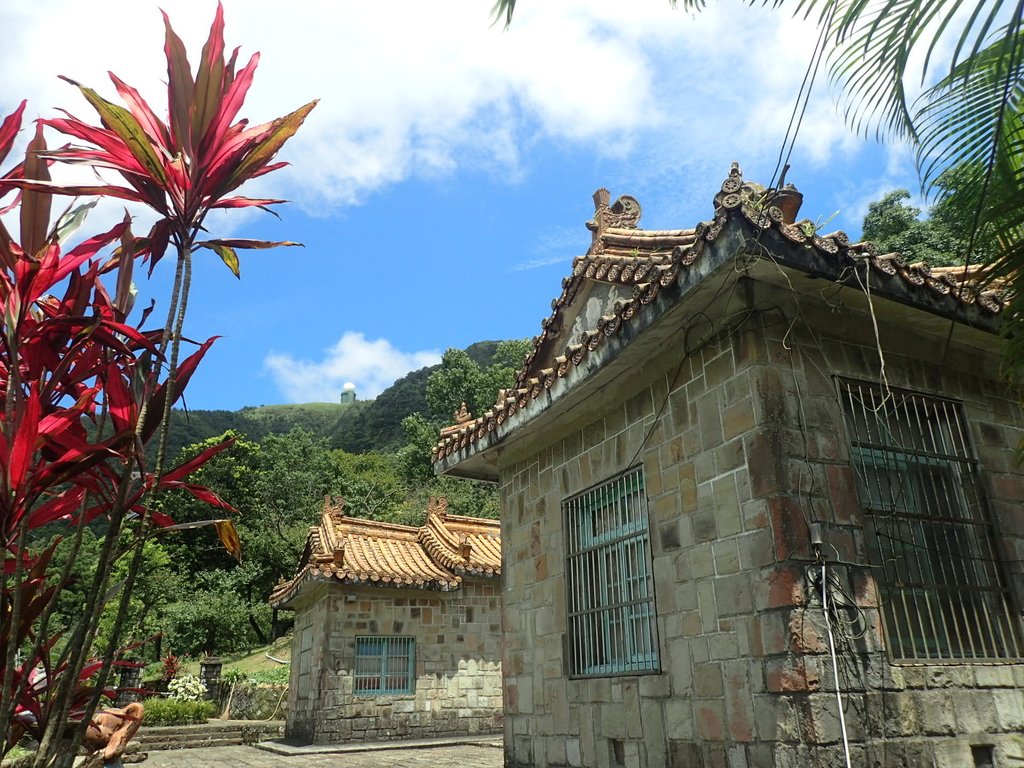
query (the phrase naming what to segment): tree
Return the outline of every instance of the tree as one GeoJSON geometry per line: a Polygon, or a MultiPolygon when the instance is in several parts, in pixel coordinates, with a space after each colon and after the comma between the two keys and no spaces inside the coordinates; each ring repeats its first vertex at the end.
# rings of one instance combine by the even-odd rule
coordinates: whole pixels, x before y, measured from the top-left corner
{"type": "Polygon", "coordinates": [[[443,355],[441,365],[427,380],[426,393],[431,419],[438,424],[450,423],[453,414],[464,402],[471,413],[478,415],[495,404],[499,389],[513,386],[515,376],[533,343],[528,339],[502,341],[498,343],[488,365],[483,367],[472,359],[466,351],[450,348],[443,355]]]}
{"type": "Polygon", "coordinates": [[[331,455],[339,470],[339,493],[345,500],[345,513],[370,519],[395,522],[394,513],[405,499],[406,491],[399,462],[395,456],[371,451],[366,453],[355,454],[336,449],[331,455]]]}
{"type": "MultiPolygon", "coordinates": [[[[200,531],[184,530],[166,545],[178,571],[197,584],[210,573],[223,572],[231,589],[246,608],[243,625],[235,629],[239,637],[251,637],[264,644],[274,632],[265,602],[278,579],[292,576],[310,526],[319,521],[324,495],[338,493],[340,485],[339,469],[324,439],[298,428],[284,435],[270,434],[257,444],[231,432],[185,448],[179,460],[186,461],[228,438],[233,440],[232,447],[211,459],[194,477],[238,510],[237,531],[245,553],[241,564],[226,555],[221,548],[211,546],[200,531]]],[[[182,524],[202,519],[207,513],[195,499],[180,492],[164,497],[165,510],[182,524]]],[[[243,647],[247,641],[232,637],[231,647],[243,647]]],[[[225,637],[218,630],[212,637],[225,637]]],[[[229,648],[213,648],[218,652],[229,648]]]]}
{"type": "MultiPolygon", "coordinates": [[[[861,133],[910,142],[914,149],[921,182],[927,193],[960,213],[967,250],[960,255],[965,266],[987,257],[991,276],[1009,281],[1011,304],[1003,314],[1005,331],[1011,338],[1007,356],[1008,367],[1019,375],[1024,371],[1024,207],[1019,202],[1024,199],[1024,0],[976,0],[972,3],[941,3],[922,0],[884,0],[875,4],[857,0],[790,0],[797,14],[816,14],[828,55],[828,69],[848,123],[861,133]],[[937,81],[911,102],[910,69],[923,60],[922,83],[936,74],[938,57],[933,57],[945,33],[953,33],[960,18],[968,21],[952,40],[953,52],[948,69],[941,70],[937,81]],[[953,168],[960,176],[956,184],[943,186],[941,178],[953,168]]],[[[509,25],[516,6],[516,0],[497,0],[493,11],[509,25]]],[[[681,0],[686,11],[703,10],[707,0],[681,0]]]]}
{"type": "Polygon", "coordinates": [[[929,218],[920,221],[921,210],[904,202],[910,198],[910,191],[903,189],[888,192],[880,201],[870,203],[863,222],[863,239],[871,241],[882,253],[899,252],[910,263],[921,261],[930,266],[954,266],[962,262],[962,256],[967,246],[936,213],[934,207],[929,218]]]}

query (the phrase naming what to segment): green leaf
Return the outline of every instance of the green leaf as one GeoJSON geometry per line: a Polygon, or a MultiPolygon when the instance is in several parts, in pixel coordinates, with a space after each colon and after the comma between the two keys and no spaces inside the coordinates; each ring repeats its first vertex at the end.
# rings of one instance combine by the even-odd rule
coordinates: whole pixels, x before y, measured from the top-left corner
{"type": "Polygon", "coordinates": [[[236,277],[240,279],[240,264],[238,256],[234,249],[228,246],[217,244],[213,244],[209,247],[219,255],[221,259],[236,277]]]}
{"type": "Polygon", "coordinates": [[[56,228],[57,238],[59,242],[64,243],[74,232],[78,230],[91,210],[97,204],[98,200],[93,200],[69,211],[62,216],[57,223],[56,228]]]}
{"type": "Polygon", "coordinates": [[[236,188],[246,181],[263,166],[269,162],[289,138],[294,135],[306,117],[317,104],[319,100],[313,100],[286,116],[273,121],[273,125],[266,136],[253,150],[249,152],[229,179],[225,192],[236,188]]]}

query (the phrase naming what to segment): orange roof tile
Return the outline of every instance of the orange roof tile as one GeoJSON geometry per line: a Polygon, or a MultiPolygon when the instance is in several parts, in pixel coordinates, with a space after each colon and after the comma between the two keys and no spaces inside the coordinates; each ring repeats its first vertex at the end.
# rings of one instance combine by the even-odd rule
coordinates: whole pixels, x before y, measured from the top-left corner
{"type": "Polygon", "coordinates": [[[327,497],[320,525],[310,529],[298,571],[292,580],[277,585],[270,597],[271,605],[279,606],[291,599],[307,580],[336,580],[350,584],[442,590],[446,591],[461,588],[463,576],[498,576],[500,572],[500,529],[497,521],[446,514],[447,498],[431,499],[426,524],[420,528],[345,516],[343,499],[327,497]]]}
{"type": "Polygon", "coordinates": [[[419,541],[435,562],[457,574],[488,576],[501,574],[500,523],[496,521],[447,514],[447,498],[431,499],[426,524],[419,529],[419,541]]]}
{"type": "Polygon", "coordinates": [[[819,235],[812,220],[788,223],[782,209],[797,210],[791,206],[792,197],[803,197],[791,186],[769,198],[762,186],[745,181],[736,163],[714,199],[716,215],[712,221],[698,223],[693,229],[642,230],[637,227],[642,211],[636,199],[625,195],[612,204],[607,190],[601,189],[594,194],[595,214],[587,226],[592,233],[592,243],[586,255],[574,258],[571,275],[562,280],[562,293],[552,301],[552,314],[540,322],[542,328],[511,389],[501,391],[494,406],[476,418],[445,428],[432,452],[436,463],[478,442],[537,399],[636,316],[643,307],[654,302],[661,290],[676,282],[726,227],[738,219],[762,233],[772,229],[792,244],[808,247],[817,259],[843,270],[865,261],[876,273],[898,278],[909,292],[921,287],[927,290],[910,301],[928,309],[928,296],[949,297],[962,306],[976,305],[983,316],[997,316],[1005,304],[1005,295],[999,286],[986,286],[977,280],[978,268],[964,279],[962,268],[931,268],[909,264],[898,254],[880,254],[870,242],[852,243],[844,231],[819,235]],[[613,311],[598,318],[597,322],[573,335],[564,332],[566,309],[595,282],[631,287],[631,292],[614,302],[613,311]]]}

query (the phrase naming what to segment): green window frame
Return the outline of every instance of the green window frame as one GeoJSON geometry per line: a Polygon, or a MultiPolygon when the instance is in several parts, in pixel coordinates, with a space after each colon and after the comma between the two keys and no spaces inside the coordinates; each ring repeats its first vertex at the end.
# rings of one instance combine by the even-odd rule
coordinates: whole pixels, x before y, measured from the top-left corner
{"type": "Polygon", "coordinates": [[[880,592],[880,607],[888,652],[895,661],[939,661],[1020,659],[1024,650],[1020,625],[996,546],[996,532],[981,488],[979,463],[974,456],[961,402],[858,381],[839,379],[838,386],[849,437],[860,505],[865,514],[865,539],[880,592]]]}
{"type": "Polygon", "coordinates": [[[412,693],[415,689],[415,641],[413,637],[395,636],[359,636],[355,638],[354,691],[355,695],[394,695],[412,693]]]}
{"type": "Polygon", "coordinates": [[[612,480],[562,501],[566,543],[568,628],[567,664],[570,677],[597,677],[653,673],[660,672],[652,563],[648,522],[649,514],[642,468],[637,467],[612,480]]]}

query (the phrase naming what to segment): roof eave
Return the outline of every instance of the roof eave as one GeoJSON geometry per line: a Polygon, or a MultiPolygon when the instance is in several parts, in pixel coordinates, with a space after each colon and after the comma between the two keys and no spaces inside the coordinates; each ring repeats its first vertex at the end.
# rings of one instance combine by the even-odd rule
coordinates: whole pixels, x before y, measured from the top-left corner
{"type": "Polygon", "coordinates": [[[593,375],[607,367],[638,336],[684,299],[703,287],[708,288],[708,278],[726,264],[732,265],[736,255],[744,246],[746,235],[727,226],[715,240],[707,243],[704,254],[679,275],[675,281],[658,292],[653,301],[641,308],[629,323],[624,323],[619,331],[593,352],[589,353],[581,364],[570,368],[565,377],[555,379],[550,388],[545,388],[531,404],[468,445],[434,462],[434,473],[494,482],[498,481],[498,455],[514,442],[528,439],[539,419],[555,404],[569,408],[586,397],[591,388],[599,386],[593,375]]]}
{"type": "Polygon", "coordinates": [[[591,388],[596,373],[609,365],[630,342],[707,283],[710,277],[727,265],[733,275],[736,255],[750,252],[750,242],[757,242],[759,254],[769,253],[777,264],[815,278],[825,279],[858,290],[868,281],[872,297],[884,299],[958,323],[993,336],[999,334],[1000,316],[976,304],[962,301],[955,289],[943,294],[925,285],[913,285],[896,271],[888,273],[871,262],[870,255],[845,248],[839,253],[829,253],[809,242],[798,243],[784,237],[774,228],[760,229],[739,211],[730,211],[720,233],[705,245],[705,252],[684,270],[628,323],[624,323],[617,335],[609,338],[579,366],[572,368],[565,377],[556,379],[526,407],[463,447],[433,462],[435,473],[494,482],[498,480],[498,454],[533,435],[538,420],[556,403],[568,409],[591,388]],[[859,262],[869,266],[858,269],[859,262]]]}

